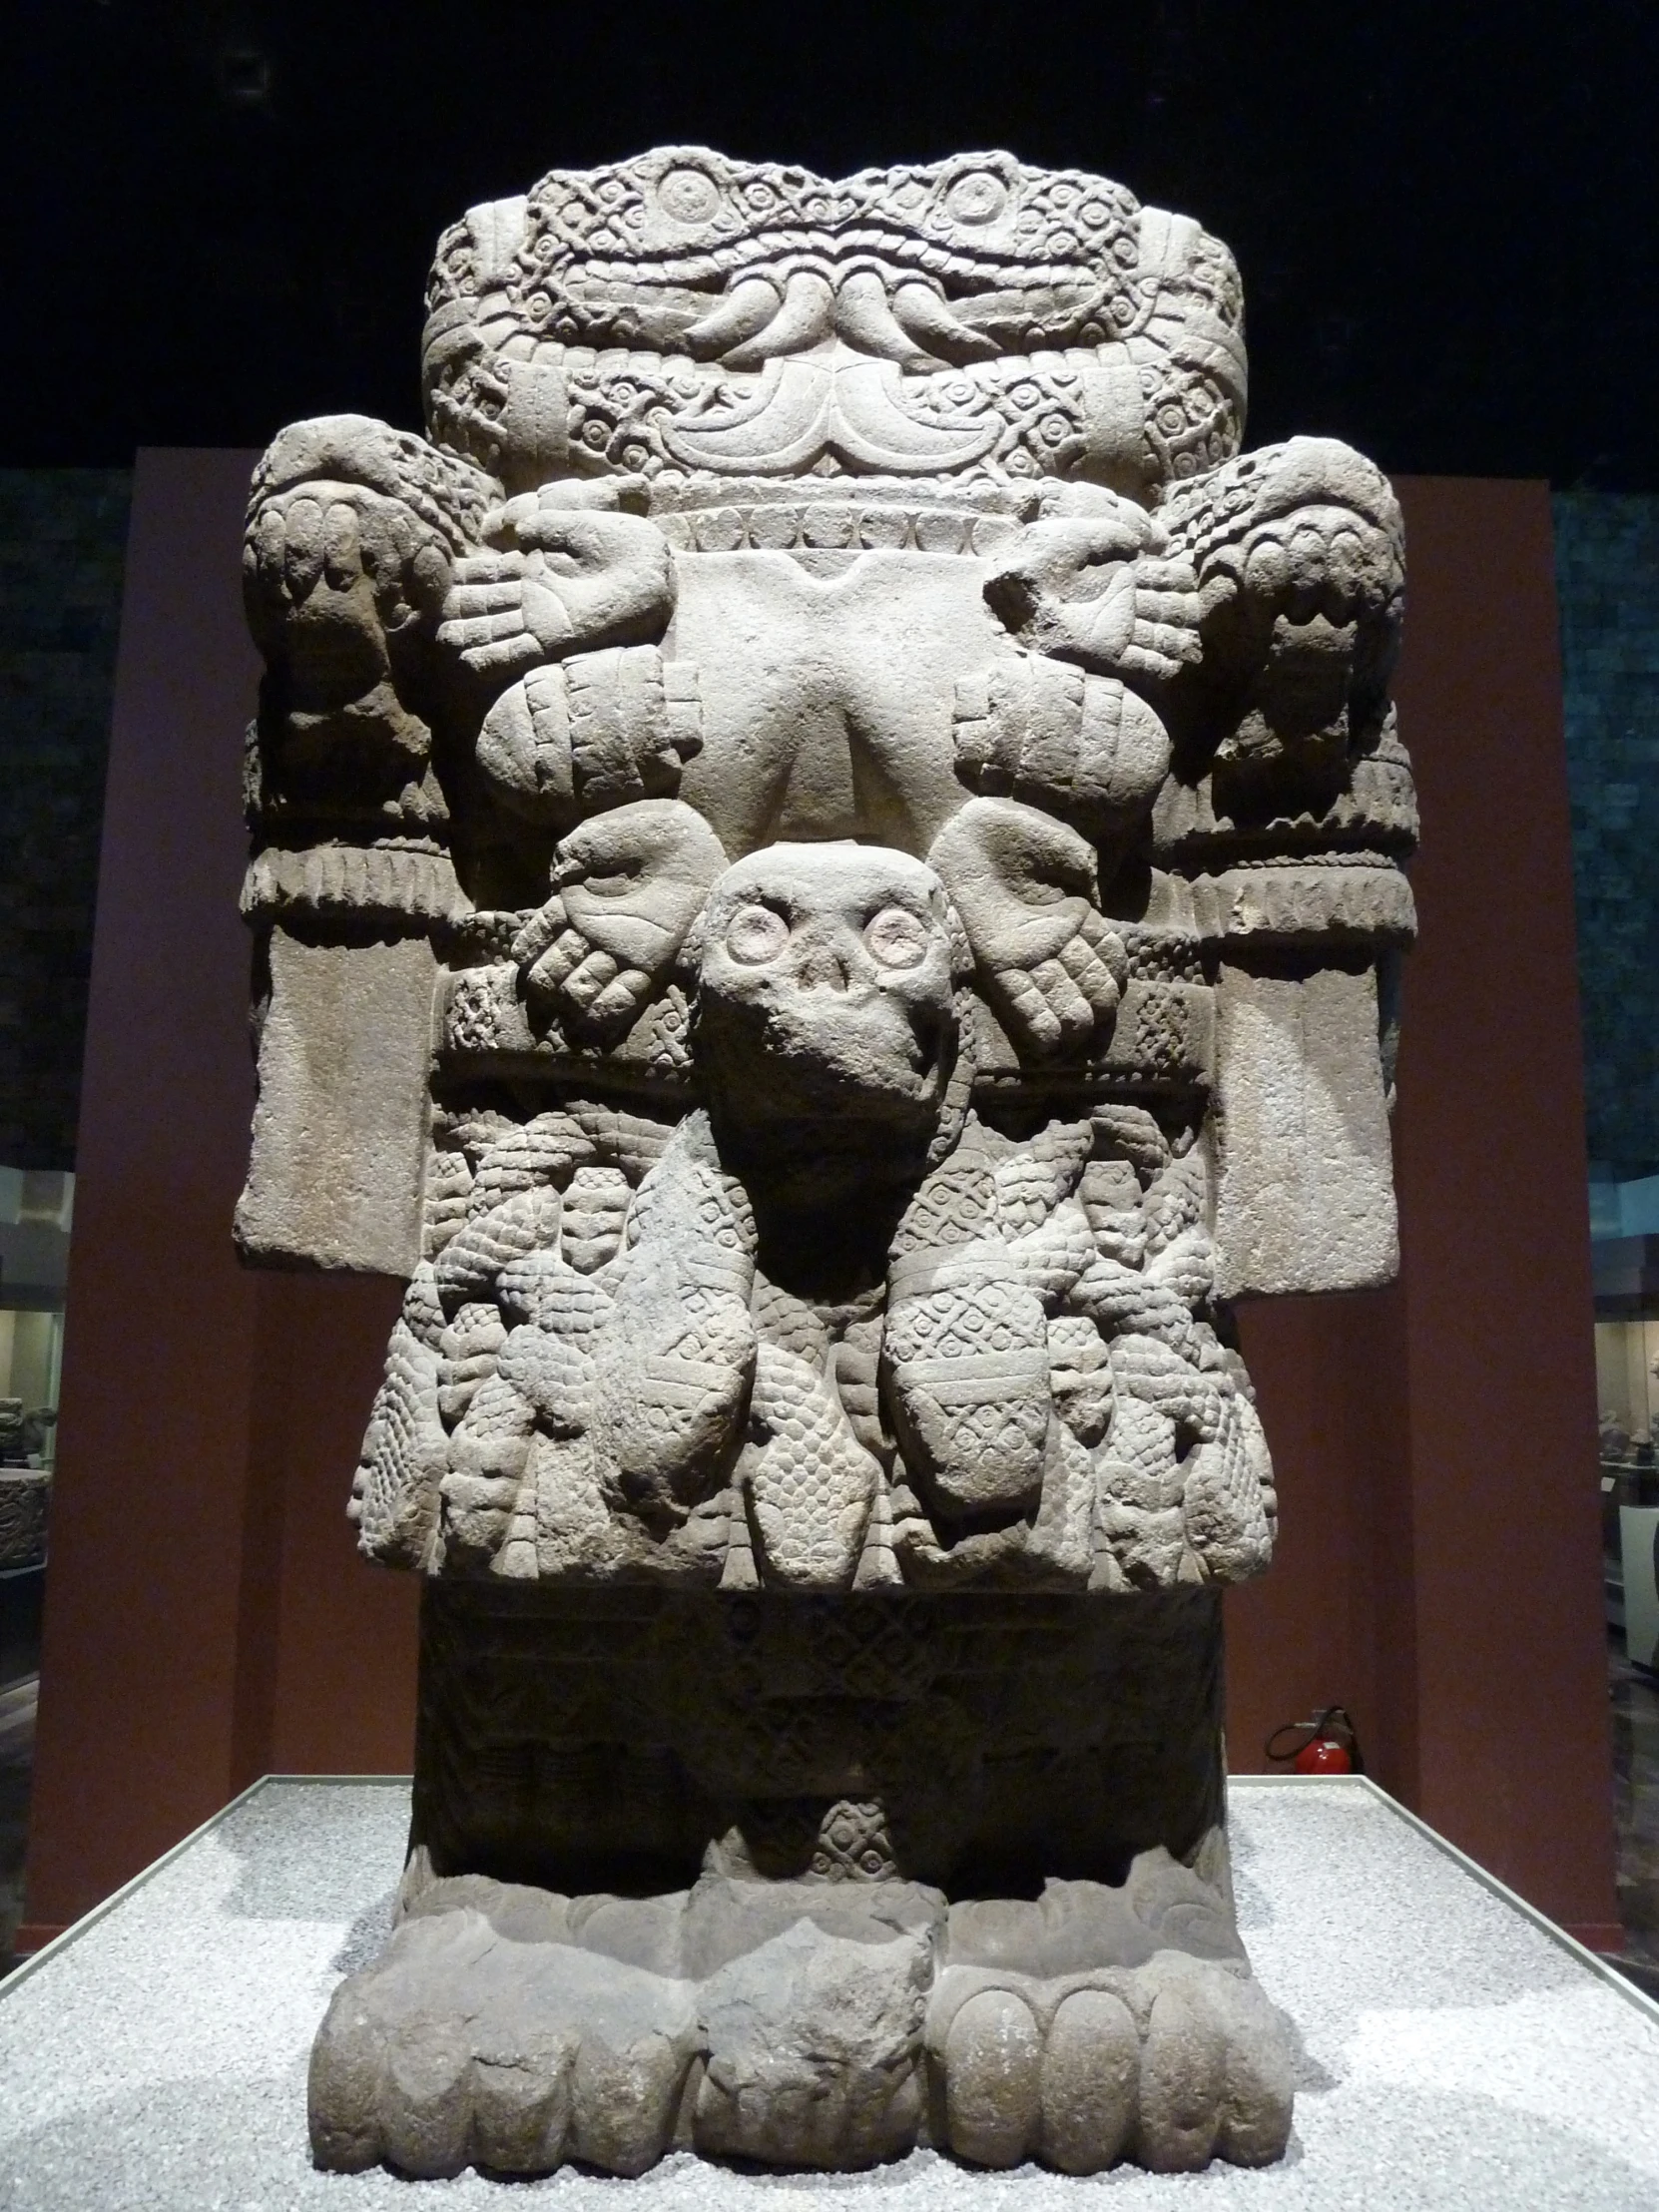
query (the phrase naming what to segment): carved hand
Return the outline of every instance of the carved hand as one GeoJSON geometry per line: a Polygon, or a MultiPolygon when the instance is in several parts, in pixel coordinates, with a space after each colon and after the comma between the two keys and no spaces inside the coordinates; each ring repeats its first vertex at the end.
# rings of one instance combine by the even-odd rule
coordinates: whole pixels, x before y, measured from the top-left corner
{"type": "Polygon", "coordinates": [[[1026,527],[984,584],[984,598],[1008,629],[1034,650],[1135,681],[1163,684],[1200,656],[1197,583],[1189,561],[1169,554],[1165,533],[1155,520],[1123,499],[1112,513],[1039,521],[1026,527]]]}
{"type": "Polygon", "coordinates": [[[578,1025],[614,1037],[628,1028],[679,950],[713,882],[726,866],[726,855],[714,832],[690,807],[678,801],[654,800],[623,807],[582,824],[559,846],[552,871],[553,896],[520,932],[511,950],[531,1000],[555,1005],[578,1025]]]}
{"type": "Polygon", "coordinates": [[[1117,1007],[1126,960],[1124,945],[1096,905],[1095,856],[1087,841],[1065,826],[1015,801],[984,799],[969,802],[940,832],[929,855],[961,918],[988,994],[1017,1044],[1042,1057],[1086,1050],[1099,1027],[1110,1020],[1117,1007]]]}
{"type": "Polygon", "coordinates": [[[486,526],[499,545],[458,562],[438,637],[474,675],[504,682],[539,664],[598,646],[655,642],[661,638],[674,605],[674,578],[668,543],[656,526],[638,516],[557,506],[558,486],[514,499],[486,526]]]}
{"type": "Polygon", "coordinates": [[[1368,519],[1342,509],[1320,508],[1263,527],[1246,542],[1241,570],[1235,577],[1217,576],[1206,592],[1206,628],[1216,636],[1219,651],[1253,659],[1259,671],[1258,697],[1275,722],[1318,727],[1335,720],[1355,683],[1382,679],[1392,656],[1399,592],[1399,563],[1386,534],[1368,519]]]}

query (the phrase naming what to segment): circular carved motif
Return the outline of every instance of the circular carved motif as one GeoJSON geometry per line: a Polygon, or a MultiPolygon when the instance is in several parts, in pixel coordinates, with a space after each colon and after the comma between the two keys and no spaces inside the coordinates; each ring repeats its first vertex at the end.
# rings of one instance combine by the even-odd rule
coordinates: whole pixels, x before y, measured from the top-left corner
{"type": "Polygon", "coordinates": [[[1002,180],[991,171],[970,171],[956,180],[946,194],[945,205],[952,217],[963,224],[980,225],[993,221],[1002,213],[1007,201],[1007,190],[1002,180]]]}
{"type": "Polygon", "coordinates": [[[712,218],[720,203],[719,188],[706,172],[689,166],[671,170],[664,175],[657,188],[657,200],[664,213],[677,222],[688,225],[704,224],[712,218]]]}

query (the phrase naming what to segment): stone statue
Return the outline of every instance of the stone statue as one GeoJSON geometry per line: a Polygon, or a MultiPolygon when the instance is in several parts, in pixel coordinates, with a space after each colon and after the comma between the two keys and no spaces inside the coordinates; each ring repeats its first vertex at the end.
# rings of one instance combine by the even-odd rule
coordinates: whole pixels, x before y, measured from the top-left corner
{"type": "Polygon", "coordinates": [[[408,1281],[350,1505],[364,1554],[425,1576],[414,1830],[389,1948],[336,1994],[313,2050],[309,2125],[320,2165],[537,2174],[570,2159],[634,2175],[669,2151],[852,2168],[927,2142],[981,2166],[1189,2168],[1278,2158],[1292,2122],[1290,2043],[1238,1940],[1223,1822],[1220,1591],[1267,1566],[1276,1516],[1270,1460],[1228,1315],[1239,1298],[1382,1284],[1397,1264],[1386,1117],[1395,964],[1411,933],[1412,783],[1386,695],[1403,597],[1400,516],[1379,471],[1327,439],[1245,453],[1241,286],[1221,243],[1111,183],[983,154],[841,180],[669,148],[474,210],[441,241],[428,294],[425,440],[352,416],[283,431],[256,473],[246,552],[248,609],[269,668],[248,753],[261,1089],[238,1239],[252,1262],[381,1271],[408,1281]]]}
{"type": "Polygon", "coordinates": [[[15,1396],[0,1396],[0,1573],[39,1567],[45,1562],[52,1475],[42,1469],[42,1456],[58,1415],[52,1407],[36,1407],[25,1412],[25,1400],[15,1396]]]}

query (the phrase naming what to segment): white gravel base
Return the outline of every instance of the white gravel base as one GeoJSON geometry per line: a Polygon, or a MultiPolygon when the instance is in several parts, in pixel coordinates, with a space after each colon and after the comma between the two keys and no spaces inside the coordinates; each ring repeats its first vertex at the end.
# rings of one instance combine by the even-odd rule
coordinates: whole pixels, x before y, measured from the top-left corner
{"type": "Polygon", "coordinates": [[[1261,1980],[1298,2023],[1306,2055],[1291,2150],[1275,2169],[1158,2178],[1129,2168],[1082,2181],[1039,2170],[975,2175],[929,2152],[859,2176],[742,2174],[677,2155],[637,2182],[565,2172],[537,2183],[405,2182],[382,2171],[350,2178],[313,2172],[305,2149],[304,2076],[308,2043],[339,1974],[375,1953],[386,1926],[408,1818],[405,1788],[364,1782],[268,1782],[32,1968],[0,1985],[0,2205],[7,2212],[291,2212],[295,2209],[512,2212],[525,2199],[575,2212],[703,2212],[775,2203],[788,2212],[1056,2212],[1100,2198],[1115,2211],[1151,2205],[1456,2212],[1654,2212],[1659,2203],[1659,2010],[1617,1986],[1443,1852],[1380,1794],[1361,1781],[1232,1784],[1231,1814],[1241,1922],[1261,1980]]]}

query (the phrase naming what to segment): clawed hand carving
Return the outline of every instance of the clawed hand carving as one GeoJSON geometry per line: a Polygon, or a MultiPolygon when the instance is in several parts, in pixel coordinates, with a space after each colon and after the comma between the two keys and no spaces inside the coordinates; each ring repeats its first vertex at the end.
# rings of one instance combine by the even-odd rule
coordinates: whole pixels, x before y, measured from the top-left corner
{"type": "Polygon", "coordinates": [[[969,802],[937,837],[930,855],[962,919],[986,990],[1018,1043],[1040,1058],[1085,1051],[1116,1011],[1127,960],[1122,941],[1098,909],[1095,854],[1085,839],[1065,826],[1016,802],[986,799],[969,802]]]}
{"type": "Polygon", "coordinates": [[[475,676],[497,684],[577,650],[654,641],[661,636],[674,606],[674,577],[667,543],[657,526],[635,515],[578,508],[570,500],[569,487],[552,486],[509,500],[486,528],[498,543],[458,562],[437,638],[475,676]]]}
{"type": "Polygon", "coordinates": [[[293,644],[326,628],[336,651],[321,663],[340,683],[384,674],[384,639],[431,615],[443,599],[451,572],[444,550],[399,502],[354,484],[311,483],[268,498],[259,508],[243,562],[251,621],[262,642],[293,644]]]}
{"type": "Polygon", "coordinates": [[[625,1030],[675,958],[726,857],[713,831],[691,808],[678,801],[642,801],[584,823],[560,844],[553,871],[553,895],[519,934],[511,949],[529,997],[604,1035],[625,1030]]]}
{"type": "Polygon", "coordinates": [[[1379,689],[1393,656],[1401,580],[1397,547],[1384,530],[1369,518],[1339,506],[1315,506],[1263,526],[1246,541],[1237,571],[1219,567],[1205,580],[1206,632],[1223,652],[1247,645],[1258,666],[1257,697],[1271,720],[1291,730],[1320,728],[1337,721],[1351,692],[1379,689]]]}

